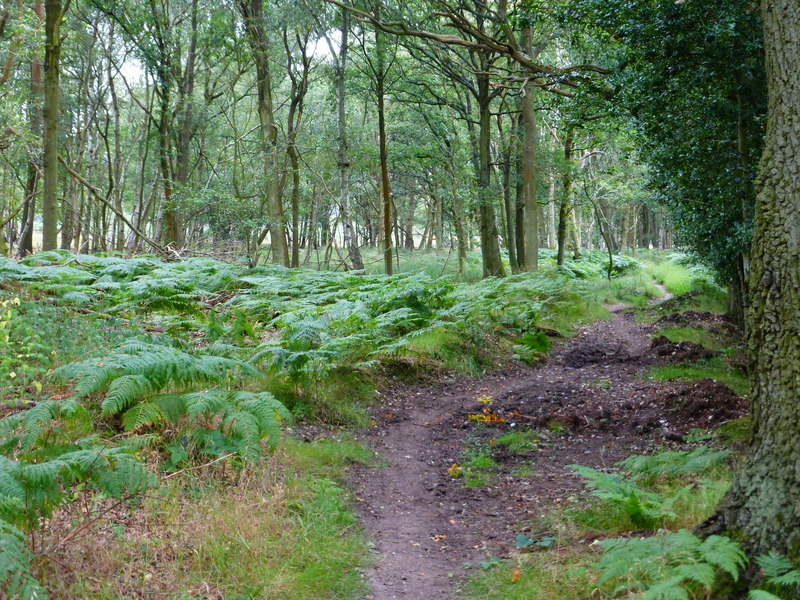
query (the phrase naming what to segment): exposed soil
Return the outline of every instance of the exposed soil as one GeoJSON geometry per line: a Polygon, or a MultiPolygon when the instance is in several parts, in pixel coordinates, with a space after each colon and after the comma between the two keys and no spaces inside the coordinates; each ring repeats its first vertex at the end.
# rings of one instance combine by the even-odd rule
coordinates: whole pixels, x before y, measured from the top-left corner
{"type": "Polygon", "coordinates": [[[707,349],[700,345],[692,342],[685,341],[674,343],[665,336],[661,335],[656,337],[652,340],[651,347],[657,356],[662,357],[667,357],[676,362],[687,362],[711,358],[717,355],[718,353],[707,349]]]}
{"type": "Polygon", "coordinates": [[[376,563],[365,572],[373,600],[454,600],[467,563],[474,563],[492,556],[505,556],[512,550],[517,533],[530,531],[532,524],[549,509],[571,501],[585,490],[582,481],[565,465],[578,464],[604,469],[632,454],[645,452],[666,440],[680,443],[683,434],[693,427],[709,428],[743,414],[746,402],[722,384],[709,380],[681,383],[644,380],[646,367],[675,358],[659,354],[663,342],[651,347],[652,325],[637,323],[631,314],[617,310],[611,319],[586,326],[572,339],[557,342],[545,365],[538,367],[510,366],[504,373],[477,380],[449,377],[433,385],[394,385],[384,392],[383,402],[374,414],[376,424],[371,433],[375,447],[388,464],[382,469],[362,473],[356,482],[362,522],[375,544],[376,563]],[[486,486],[467,487],[462,473],[452,466],[465,462],[465,448],[485,447],[498,464],[486,486]],[[517,452],[494,442],[505,432],[534,429],[534,446],[517,452]]]}

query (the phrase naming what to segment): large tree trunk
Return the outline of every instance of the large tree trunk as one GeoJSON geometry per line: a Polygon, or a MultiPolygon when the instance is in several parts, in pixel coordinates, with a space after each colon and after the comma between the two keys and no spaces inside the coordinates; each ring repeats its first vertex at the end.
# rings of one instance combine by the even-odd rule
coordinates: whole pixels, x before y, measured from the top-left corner
{"type": "Polygon", "coordinates": [[[757,187],[755,230],[751,254],[750,295],[747,340],[751,358],[752,426],[751,444],[744,466],[713,516],[699,528],[704,533],[723,531],[735,535],[752,554],[776,551],[797,558],[800,544],[800,446],[797,442],[800,419],[798,400],[800,396],[800,178],[800,124],[796,110],[800,103],[800,4],[795,0],[762,0],[769,105],[766,136],[757,187]]]}
{"type": "Polygon", "coordinates": [[[57,249],[58,244],[57,236],[58,230],[58,127],[60,66],[59,62],[61,46],[60,26],[62,15],[62,7],[61,0],[45,0],[45,29],[44,108],[43,121],[44,129],[42,217],[43,223],[43,250],[57,249]]]}
{"type": "Polygon", "coordinates": [[[479,132],[478,148],[479,152],[478,190],[481,249],[484,277],[497,276],[501,277],[505,275],[501,258],[496,220],[496,213],[491,190],[491,155],[490,151],[491,137],[491,117],[490,108],[489,77],[488,73],[480,73],[477,77],[478,82],[479,132]]]}
{"type": "Polygon", "coordinates": [[[269,230],[272,253],[272,262],[288,267],[290,263],[281,198],[281,183],[278,174],[277,145],[277,128],[274,121],[268,44],[262,0],[238,0],[238,6],[243,17],[255,67],[258,81],[258,109],[262,149],[265,155],[264,166],[264,174],[266,189],[266,201],[269,218],[269,230]]]}
{"type": "MultiPolygon", "coordinates": [[[[533,103],[535,88],[533,82],[529,81],[525,88],[521,104],[522,118],[524,126],[523,167],[524,228],[525,238],[524,247],[525,253],[522,267],[527,271],[535,271],[538,267],[538,250],[539,246],[538,231],[538,212],[536,182],[536,157],[538,132],[536,122],[536,115],[533,103]]],[[[532,30],[528,29],[525,34],[527,51],[530,53],[532,30]]]]}

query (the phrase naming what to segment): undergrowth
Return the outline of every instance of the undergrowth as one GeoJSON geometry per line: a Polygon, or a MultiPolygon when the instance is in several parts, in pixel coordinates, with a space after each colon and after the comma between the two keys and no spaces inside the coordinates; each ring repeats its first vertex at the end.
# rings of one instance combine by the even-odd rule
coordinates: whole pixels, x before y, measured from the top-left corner
{"type": "MultiPolygon", "coordinates": [[[[553,335],[570,335],[577,325],[610,316],[601,305],[622,301],[640,306],[658,294],[637,260],[615,256],[609,282],[607,256],[594,251],[559,268],[545,249],[540,272],[472,282],[473,260],[459,276],[448,256],[417,255],[399,275],[246,266],[199,258],[168,263],[148,254],[134,258],[49,251],[17,261],[0,257],[0,342],[15,350],[0,357],[0,392],[5,401],[0,422],[0,544],[0,585],[8,597],[45,598],[49,588],[59,597],[113,598],[139,594],[161,584],[165,598],[185,599],[209,594],[229,598],[346,598],[363,585],[355,570],[364,560],[364,547],[339,482],[349,463],[368,460],[362,447],[347,440],[277,443],[282,430],[296,418],[350,426],[364,424],[376,377],[401,364],[433,371],[454,370],[478,373],[509,353],[530,364],[543,359],[553,335]],[[105,564],[103,577],[59,579],[58,559],[70,564],[105,564]],[[91,532],[111,541],[100,552],[91,546],[91,532]],[[141,535],[151,527],[162,533],[154,539],[141,535]],[[102,556],[75,557],[81,548],[102,556]]],[[[482,485],[493,473],[491,452],[478,449],[464,460],[462,476],[469,485],[482,485]]],[[[495,439],[496,446],[523,458],[537,443],[528,435],[495,439]]]]}

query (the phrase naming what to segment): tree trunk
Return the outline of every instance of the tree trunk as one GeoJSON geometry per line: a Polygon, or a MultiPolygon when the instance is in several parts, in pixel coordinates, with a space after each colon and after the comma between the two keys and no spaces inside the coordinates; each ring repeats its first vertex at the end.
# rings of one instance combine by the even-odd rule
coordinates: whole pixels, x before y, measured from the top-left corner
{"type": "MultiPolygon", "coordinates": [[[[389,176],[386,126],[385,119],[385,82],[386,72],[385,37],[376,27],[375,32],[376,42],[376,90],[378,109],[379,133],[379,155],[381,175],[381,188],[383,212],[383,231],[384,249],[383,247],[385,271],[387,275],[392,275],[393,271],[391,236],[391,186],[389,176]]],[[[376,14],[379,18],[380,2],[376,2],[375,9],[376,14]]]]}
{"type": "Polygon", "coordinates": [[[483,269],[483,277],[498,276],[505,276],[500,250],[496,220],[496,213],[491,191],[491,155],[490,151],[491,137],[491,119],[489,85],[489,73],[480,73],[477,75],[478,85],[479,122],[479,165],[478,180],[479,220],[483,269]]]}
{"type": "Polygon", "coordinates": [[[572,184],[572,151],[574,140],[574,131],[570,129],[564,142],[565,171],[563,177],[563,195],[561,199],[557,232],[557,266],[564,265],[566,246],[566,240],[571,209],[570,200],[572,184]]]}
{"type": "MultiPolygon", "coordinates": [[[[18,256],[23,257],[33,252],[33,229],[36,210],[36,190],[38,182],[38,167],[35,156],[29,153],[24,199],[24,203],[20,231],[20,238],[17,252],[18,256]]],[[[37,134],[41,132],[41,102],[40,95],[42,87],[41,64],[38,58],[34,57],[31,61],[30,103],[28,109],[30,126],[32,133],[37,134]]],[[[35,4],[34,11],[39,22],[43,19],[44,3],[40,0],[35,4]]]]}
{"type": "Polygon", "coordinates": [[[335,68],[335,90],[337,110],[338,145],[338,165],[339,169],[343,236],[348,255],[354,269],[359,270],[363,269],[363,262],[354,232],[349,190],[349,164],[346,123],[345,88],[345,75],[348,46],[348,41],[350,14],[348,10],[342,8],[340,35],[340,47],[335,68]]]}
{"type": "Polygon", "coordinates": [[[43,119],[44,131],[42,215],[43,225],[43,250],[57,249],[58,244],[58,136],[59,90],[60,69],[59,62],[61,47],[60,25],[62,16],[61,0],[45,0],[45,53],[44,76],[44,109],[43,119]]]}
{"type": "Polygon", "coordinates": [[[412,193],[409,197],[406,217],[402,228],[404,238],[403,243],[404,249],[411,251],[415,250],[415,244],[413,234],[414,223],[417,203],[417,197],[412,193]]]}
{"type": "Polygon", "coordinates": [[[264,163],[264,177],[266,188],[266,201],[269,220],[269,230],[273,264],[290,265],[283,210],[281,202],[281,183],[278,175],[277,138],[278,133],[274,121],[267,35],[262,0],[238,0],[238,6],[243,17],[258,80],[258,109],[262,150],[265,156],[264,163]]]}
{"type": "Polygon", "coordinates": [[[768,90],[768,114],[765,144],[757,184],[755,230],[751,254],[747,341],[750,353],[752,412],[752,429],[750,447],[742,470],[712,517],[699,528],[701,533],[725,532],[735,535],[752,555],[774,551],[797,558],[800,545],[800,448],[797,441],[800,418],[797,401],[800,396],[800,186],[797,175],[800,171],[800,123],[797,118],[797,108],[800,104],[800,6],[796,0],[763,0],[762,5],[768,90]]]}
{"type": "MultiPolygon", "coordinates": [[[[534,82],[529,78],[528,83],[525,88],[521,103],[521,115],[524,126],[523,167],[524,224],[525,240],[524,244],[525,254],[523,264],[525,271],[535,271],[538,267],[538,212],[536,182],[536,158],[538,135],[536,120],[536,114],[533,102],[535,90],[534,82]]],[[[526,52],[532,54],[532,41],[533,29],[527,28],[524,35],[526,52]]]]}
{"type": "MultiPolygon", "coordinates": [[[[500,161],[502,172],[502,192],[505,221],[504,227],[505,235],[505,245],[509,254],[509,261],[512,273],[518,272],[520,264],[517,257],[516,224],[516,195],[512,203],[512,162],[516,155],[515,133],[516,123],[512,120],[507,138],[505,140],[501,130],[501,141],[502,145],[500,161]]],[[[498,117],[498,130],[502,121],[498,117]]]]}

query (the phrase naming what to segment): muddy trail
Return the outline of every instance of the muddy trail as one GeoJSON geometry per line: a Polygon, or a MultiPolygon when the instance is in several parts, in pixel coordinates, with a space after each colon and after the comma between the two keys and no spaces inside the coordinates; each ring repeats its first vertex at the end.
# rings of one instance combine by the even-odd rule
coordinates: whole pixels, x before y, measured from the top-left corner
{"type": "Polygon", "coordinates": [[[455,600],[467,566],[494,556],[504,557],[514,549],[516,535],[529,529],[547,511],[585,492],[583,481],[566,466],[574,463],[603,469],[634,453],[642,453],[667,440],[679,441],[689,428],[710,426],[733,417],[744,405],[728,388],[711,380],[683,383],[644,380],[649,365],[666,362],[694,349],[652,341],[654,325],[637,322],[624,306],[613,306],[611,319],[585,326],[571,339],[558,341],[542,366],[530,367],[515,366],[499,374],[480,379],[448,378],[434,385],[394,386],[384,392],[383,402],[374,413],[373,446],[387,464],[384,468],[363,473],[356,485],[356,494],[364,527],[374,543],[375,563],[364,573],[371,590],[367,597],[372,600],[455,600]],[[455,464],[461,464],[469,447],[489,448],[497,465],[486,484],[469,488],[455,464]],[[523,452],[512,453],[504,447],[490,445],[506,432],[534,430],[537,443],[523,452]]]}

